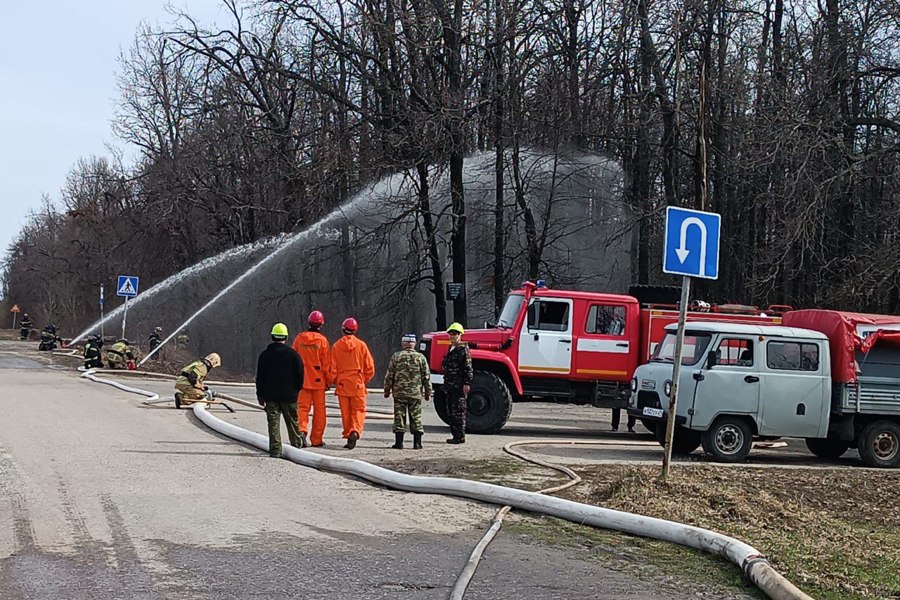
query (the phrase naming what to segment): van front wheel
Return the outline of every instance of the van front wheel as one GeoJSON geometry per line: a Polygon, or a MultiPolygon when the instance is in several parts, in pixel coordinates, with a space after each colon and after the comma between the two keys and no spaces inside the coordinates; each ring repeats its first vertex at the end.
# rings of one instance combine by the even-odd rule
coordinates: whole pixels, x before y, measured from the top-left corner
{"type": "Polygon", "coordinates": [[[752,444],[752,433],[746,421],[737,417],[726,416],[718,419],[712,425],[702,436],[702,445],[705,452],[718,462],[736,463],[745,460],[750,451],[752,444]]]}

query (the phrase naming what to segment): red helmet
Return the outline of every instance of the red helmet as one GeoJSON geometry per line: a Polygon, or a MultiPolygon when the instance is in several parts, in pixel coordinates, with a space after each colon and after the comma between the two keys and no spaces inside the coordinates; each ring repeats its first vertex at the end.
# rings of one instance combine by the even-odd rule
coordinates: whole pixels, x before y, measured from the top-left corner
{"type": "Polygon", "coordinates": [[[325,320],[323,313],[317,310],[314,310],[309,314],[308,319],[308,323],[311,325],[320,325],[320,326],[324,324],[325,320]]]}
{"type": "Polygon", "coordinates": [[[342,324],[342,329],[346,331],[353,332],[358,331],[359,325],[355,318],[350,317],[344,320],[342,324]]]}

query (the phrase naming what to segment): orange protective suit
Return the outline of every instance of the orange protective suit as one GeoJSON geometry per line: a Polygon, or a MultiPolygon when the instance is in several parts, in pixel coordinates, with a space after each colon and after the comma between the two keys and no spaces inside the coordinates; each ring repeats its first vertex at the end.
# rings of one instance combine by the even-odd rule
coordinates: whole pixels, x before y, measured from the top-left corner
{"type": "Polygon", "coordinates": [[[333,376],[330,353],[330,345],[326,337],[319,332],[311,330],[298,334],[293,342],[293,348],[301,357],[304,367],[304,376],[303,387],[298,396],[298,427],[300,432],[310,434],[309,441],[314,446],[323,445],[323,437],[326,426],[326,410],[325,395],[326,389],[332,382],[333,376]],[[309,429],[309,416],[311,407],[313,411],[312,430],[309,429]]]}
{"type": "Polygon", "coordinates": [[[374,360],[366,344],[354,335],[345,335],[332,346],[331,357],[335,376],[334,381],[339,400],[343,429],[343,437],[347,439],[352,431],[361,437],[365,420],[366,408],[366,383],[371,380],[375,373],[374,360]]]}

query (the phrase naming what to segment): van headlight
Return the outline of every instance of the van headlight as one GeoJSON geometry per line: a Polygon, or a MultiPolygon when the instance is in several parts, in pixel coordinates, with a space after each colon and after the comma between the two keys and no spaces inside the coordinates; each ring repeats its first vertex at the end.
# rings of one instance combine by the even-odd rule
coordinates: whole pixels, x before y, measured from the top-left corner
{"type": "Polygon", "coordinates": [[[636,376],[632,378],[631,383],[631,391],[633,392],[637,392],[638,388],[638,380],[636,376]]]}
{"type": "Polygon", "coordinates": [[[671,395],[672,386],[672,382],[670,381],[666,381],[664,385],[664,393],[666,397],[670,397],[671,395]]]}

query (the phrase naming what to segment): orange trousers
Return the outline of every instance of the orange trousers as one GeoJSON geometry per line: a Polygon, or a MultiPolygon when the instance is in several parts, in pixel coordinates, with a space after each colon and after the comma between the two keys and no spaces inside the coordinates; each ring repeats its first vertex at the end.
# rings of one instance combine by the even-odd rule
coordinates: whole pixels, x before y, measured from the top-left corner
{"type": "Polygon", "coordinates": [[[343,428],[342,438],[348,438],[351,432],[355,431],[361,439],[365,420],[366,410],[366,396],[352,397],[339,396],[340,411],[343,428]]]}
{"type": "Polygon", "coordinates": [[[323,443],[323,437],[326,426],[326,412],[325,389],[302,389],[298,396],[298,427],[300,432],[305,433],[309,433],[309,442],[313,445],[319,445],[323,443]],[[311,407],[313,411],[312,422],[312,430],[309,429],[309,418],[311,407]]]}

